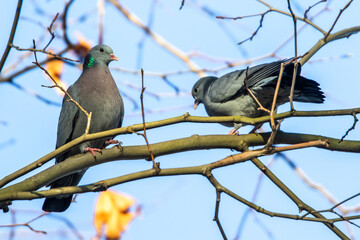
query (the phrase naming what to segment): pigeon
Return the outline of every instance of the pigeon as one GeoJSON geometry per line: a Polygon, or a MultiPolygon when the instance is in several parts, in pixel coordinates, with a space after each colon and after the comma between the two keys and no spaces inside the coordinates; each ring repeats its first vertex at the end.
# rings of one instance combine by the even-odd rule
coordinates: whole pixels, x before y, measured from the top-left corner
{"type": "MultiPolygon", "coordinates": [[[[111,61],[119,59],[113,54],[113,50],[108,45],[97,45],[90,50],[84,60],[82,73],[78,79],[67,91],[72,98],[76,101],[88,112],[92,112],[92,116],[89,133],[94,133],[117,128],[121,126],[124,114],[124,108],[123,101],[116,84],[109,70],[108,65],[111,61]]],[[[65,95],[63,101],[58,124],[56,148],[57,148],[79,137],[85,133],[87,122],[87,117],[73,102],[67,101],[70,99],[65,95]]],[[[95,151],[101,151],[100,148],[106,147],[108,141],[116,141],[110,138],[99,139],[85,142],[56,157],[56,163],[59,163],[74,155],[86,152],[91,152],[95,158],[95,151]]],[[[66,196],[46,198],[42,208],[45,212],[63,212],[68,208],[72,200],[72,195],[66,195],[66,196]]],[[[56,180],[50,184],[52,189],[65,186],[76,186],[87,169],[82,170],[82,171],[68,175],[56,180]]]]}
{"type": "MultiPolygon", "coordinates": [[[[209,116],[244,116],[253,118],[263,116],[267,114],[265,111],[259,109],[259,105],[256,101],[255,98],[259,101],[264,108],[269,109],[271,108],[275,90],[282,63],[291,62],[291,58],[264,64],[244,69],[231,72],[219,78],[213,76],[209,76],[201,78],[194,84],[192,91],[192,95],[195,100],[194,109],[196,109],[199,104],[203,103],[209,116]],[[254,98],[249,92],[250,91],[256,97],[254,98]]],[[[296,75],[296,79],[293,97],[293,100],[298,102],[323,103],[325,97],[316,81],[300,76],[301,66],[299,63],[296,75]]],[[[276,106],[289,102],[289,98],[294,68],[294,63],[285,65],[279,90],[277,99],[276,106]]],[[[242,123],[223,123],[221,124],[230,127],[234,127],[228,134],[237,134],[237,130],[245,124],[242,123]]],[[[253,132],[261,126],[256,126],[252,132],[253,132]]]]}

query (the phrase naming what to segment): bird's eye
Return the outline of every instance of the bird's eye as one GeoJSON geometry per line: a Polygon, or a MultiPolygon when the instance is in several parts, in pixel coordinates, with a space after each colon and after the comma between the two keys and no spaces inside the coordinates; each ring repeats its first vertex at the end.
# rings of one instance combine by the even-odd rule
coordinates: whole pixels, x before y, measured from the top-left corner
{"type": "Polygon", "coordinates": [[[198,91],[197,87],[196,89],[195,87],[194,92],[197,93],[198,91]]]}
{"type": "Polygon", "coordinates": [[[100,48],[100,52],[104,52],[104,49],[102,48],[100,48]]]}

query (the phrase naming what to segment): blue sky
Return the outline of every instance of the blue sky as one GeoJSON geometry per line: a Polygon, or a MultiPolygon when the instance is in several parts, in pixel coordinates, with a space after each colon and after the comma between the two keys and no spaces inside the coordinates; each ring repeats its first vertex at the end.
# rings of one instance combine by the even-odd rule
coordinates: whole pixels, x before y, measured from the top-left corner
{"type": "MultiPolygon", "coordinates": [[[[193,61],[202,68],[213,69],[225,67],[224,59],[234,62],[258,58],[272,52],[290,37],[293,30],[291,18],[275,13],[266,15],[261,29],[254,39],[239,46],[236,42],[248,38],[258,26],[259,17],[235,21],[214,19],[200,9],[204,4],[217,15],[234,17],[253,14],[266,11],[266,7],[256,1],[186,1],[183,9],[178,11],[181,1],[156,1],[156,6],[152,8],[153,1],[125,1],[120,2],[145,22],[154,14],[151,29],[184,52],[199,52],[211,56],[206,58],[194,57],[193,61]],[[213,58],[218,61],[208,61],[213,58]]],[[[146,179],[119,185],[111,189],[131,194],[143,207],[142,216],[134,220],[122,239],[220,239],[221,235],[213,220],[215,201],[215,190],[203,176],[177,176],[146,179]]],[[[2,112],[0,116],[0,149],[2,165],[0,176],[5,176],[52,151],[56,141],[56,129],[60,107],[46,104],[33,96],[6,83],[0,83],[0,100],[2,112]]],[[[106,10],[104,42],[112,47],[119,61],[111,63],[112,72],[120,91],[132,99],[125,97],[125,116],[123,127],[141,122],[140,110],[134,108],[133,99],[139,104],[140,91],[129,87],[127,83],[141,87],[141,76],[115,71],[117,67],[133,70],[143,68],[145,72],[167,73],[187,69],[185,64],[147,37],[140,56],[138,44],[144,36],[143,31],[127,21],[111,4],[107,3],[106,10]]],[[[359,35],[331,43],[318,52],[302,69],[303,76],[318,81],[327,98],[323,105],[295,103],[296,110],[323,110],[352,108],[359,107],[359,95],[360,83],[357,71],[360,60],[359,35]]],[[[311,179],[327,188],[339,201],[359,192],[360,188],[356,184],[359,180],[358,170],[360,166],[358,154],[334,152],[317,149],[305,149],[286,153],[311,179]]],[[[199,76],[191,72],[167,78],[180,89],[181,94],[177,96],[173,88],[158,77],[145,76],[146,90],[164,96],[158,99],[149,94],[144,97],[145,109],[157,112],[146,115],[146,121],[154,121],[188,113],[199,116],[207,116],[202,105],[195,112],[192,108],[193,100],[189,92],[199,76]]],[[[337,239],[335,235],[321,224],[274,218],[255,213],[250,213],[240,239],[337,239]],[[271,238],[266,232],[271,231],[271,238]]],[[[31,46],[34,38],[42,48],[50,38],[43,27],[48,26],[56,13],[63,11],[63,1],[24,1],[14,44],[25,48],[31,46]],[[45,13],[35,11],[35,2],[45,13]]],[[[282,124],[282,131],[324,135],[340,139],[353,122],[352,116],[340,117],[286,119],[282,124]]],[[[249,162],[215,170],[214,174],[222,184],[246,199],[252,199],[260,172],[249,162]]],[[[77,0],[70,9],[68,33],[72,41],[76,42],[76,34],[80,33],[95,46],[98,38],[96,1],[77,0]],[[85,14],[86,18],[78,19],[85,14]]],[[[306,203],[319,210],[328,208],[332,205],[317,191],[310,189],[283,160],[278,159],[271,165],[271,170],[306,203]]],[[[218,124],[183,123],[147,131],[151,143],[195,135],[226,134],[230,129],[218,124]]],[[[92,224],[93,208],[97,193],[89,193],[77,196],[77,201],[65,213],[53,215],[69,219],[86,240],[95,235],[92,224]]],[[[80,184],[85,184],[150,168],[151,164],[143,160],[132,160],[107,163],[88,170],[80,184]]],[[[157,158],[162,168],[198,165],[215,161],[235,153],[228,150],[205,150],[170,155],[157,158]]],[[[36,234],[23,227],[17,228],[16,239],[76,239],[64,222],[55,217],[44,217],[31,224],[36,229],[48,231],[48,235],[36,234]]],[[[297,214],[297,207],[268,180],[264,178],[255,203],[271,211],[297,214]]],[[[221,205],[220,218],[229,239],[235,236],[240,221],[248,208],[223,194],[221,205]]],[[[60,104],[62,99],[52,90],[40,86],[50,84],[40,69],[35,69],[15,79],[16,83],[60,104]]],[[[8,1],[0,10],[0,49],[4,49],[8,38],[16,5],[16,1],[8,1]]],[[[13,202],[12,208],[17,211],[17,222],[24,222],[40,214],[43,200],[13,202]]],[[[328,9],[313,21],[326,30],[330,28],[339,11],[348,1],[331,1],[328,9]]],[[[333,31],[359,25],[360,4],[354,1],[341,17],[333,31]]],[[[321,34],[311,27],[306,27],[298,36],[298,52],[303,55],[321,38],[321,34]]],[[[62,79],[71,85],[80,74],[80,70],[66,64],[62,79]]],[[[143,138],[134,134],[116,137],[126,146],[144,144],[143,138]]],[[[293,40],[276,53],[281,58],[294,56],[293,40]]],[[[19,60],[20,53],[12,49],[4,69],[19,60]]],[[[297,14],[301,15],[309,7],[298,0],[293,6],[297,14]]],[[[56,38],[49,48],[56,50],[64,48],[63,40],[56,38]]],[[[267,1],[277,7],[287,12],[286,1],[267,1]]],[[[347,139],[359,140],[359,126],[348,135],[347,139]]],[[[10,224],[11,214],[4,214],[0,219],[0,224],[10,224]]],[[[218,76],[247,66],[238,66],[232,69],[224,69],[214,75],[218,76]]],[[[32,56],[19,64],[18,69],[30,65],[33,60],[32,56]]],[[[9,229],[0,227],[0,237],[8,237],[9,229]]],[[[345,224],[339,222],[338,226],[348,235],[349,231],[345,224]]],[[[310,12],[310,16],[319,11],[324,5],[320,4],[310,12]]],[[[351,226],[354,236],[359,236],[360,230],[351,226]]],[[[239,130],[242,135],[252,128],[248,126],[239,130]]],[[[273,159],[269,156],[261,158],[264,164],[273,159]]],[[[253,65],[274,60],[274,58],[254,62],[253,65]]],[[[352,206],[359,202],[356,198],[346,204],[352,206]]],[[[287,111],[290,106],[284,105],[278,111],[287,111]]],[[[62,32],[59,26],[56,31],[60,38],[62,32]]],[[[264,130],[269,131],[269,126],[265,123],[264,130]]],[[[45,59],[44,55],[38,54],[39,59],[45,59]]],[[[53,160],[41,169],[52,165],[53,160]]],[[[67,54],[72,59],[75,55],[67,54]]],[[[304,24],[298,21],[299,27],[304,24]]]]}

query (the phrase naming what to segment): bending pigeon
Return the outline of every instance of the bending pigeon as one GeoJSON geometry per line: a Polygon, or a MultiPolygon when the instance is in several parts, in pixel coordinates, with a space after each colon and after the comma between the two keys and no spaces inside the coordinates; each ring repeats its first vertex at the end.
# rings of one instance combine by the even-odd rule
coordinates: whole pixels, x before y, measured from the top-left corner
{"type": "MultiPolygon", "coordinates": [[[[195,100],[194,110],[202,102],[209,116],[235,116],[258,117],[266,115],[266,111],[258,110],[259,106],[247,90],[247,86],[264,108],[270,109],[273,99],[278,77],[282,63],[289,61],[289,59],[288,59],[260,65],[246,69],[232,72],[225,75],[219,78],[211,76],[199,79],[195,84],[192,90],[192,95],[195,100]]],[[[294,101],[302,102],[323,103],[325,97],[317,82],[300,76],[300,65],[299,63],[293,98],[294,101]]],[[[289,98],[294,66],[293,64],[289,64],[284,69],[277,100],[276,106],[289,102],[289,98]]],[[[221,123],[226,126],[234,126],[234,129],[229,132],[229,134],[235,134],[237,129],[244,125],[241,123],[221,123]]]]}
{"type": "MultiPolygon", "coordinates": [[[[91,49],[85,58],[83,66],[83,71],[79,78],[67,91],[71,97],[75,100],[87,111],[92,113],[92,117],[89,132],[93,133],[112,129],[120,127],[122,123],[124,112],[123,102],[120,94],[108,67],[109,63],[114,60],[118,60],[113,53],[113,51],[109,46],[103,45],[98,45],[91,49]]],[[[87,117],[74,103],[67,101],[68,97],[64,96],[63,103],[59,119],[56,148],[58,148],[68,142],[81,136],[85,131],[87,123],[87,117]]],[[[113,138],[109,138],[90,141],[81,144],[56,158],[56,163],[62,162],[71,156],[81,153],[89,151],[94,155],[94,151],[98,151],[105,146],[105,142],[113,138]]],[[[64,212],[69,206],[72,199],[72,195],[59,198],[54,197],[45,199],[42,210],[49,212],[64,212]]],[[[86,168],[80,172],[75,173],[61,178],[51,183],[51,188],[56,188],[66,186],[76,186],[79,182],[86,170],[86,168]]]]}

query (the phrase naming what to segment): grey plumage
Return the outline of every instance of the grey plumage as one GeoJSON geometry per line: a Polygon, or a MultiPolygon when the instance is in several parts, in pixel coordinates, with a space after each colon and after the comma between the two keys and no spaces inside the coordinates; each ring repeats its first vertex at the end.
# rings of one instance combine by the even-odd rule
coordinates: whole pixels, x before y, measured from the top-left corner
{"type": "MultiPolygon", "coordinates": [[[[260,65],[242,70],[231,72],[219,78],[210,76],[199,79],[195,84],[192,90],[192,95],[195,100],[194,109],[198,104],[203,103],[209,116],[235,116],[258,117],[266,115],[266,111],[258,110],[259,106],[254,99],[249,93],[245,87],[249,88],[254,95],[265,108],[270,109],[272,102],[279,73],[281,67],[281,63],[286,63],[288,59],[283,60],[260,65]]],[[[317,82],[300,76],[301,67],[299,63],[297,72],[293,100],[300,102],[323,103],[325,97],[317,82]]],[[[293,64],[289,64],[284,69],[276,106],[289,102],[289,98],[294,66],[293,64]]],[[[234,129],[229,133],[233,133],[244,124],[240,123],[236,124],[228,123],[222,123],[226,126],[234,126],[234,129]]]]}
{"type": "MultiPolygon", "coordinates": [[[[124,114],[124,108],[121,96],[107,65],[111,62],[118,59],[114,55],[112,50],[109,46],[103,45],[97,45],[89,51],[84,61],[83,67],[83,71],[79,78],[67,91],[73,99],[77,101],[85,110],[92,113],[92,118],[89,132],[93,133],[117,128],[121,126],[124,114]]],[[[57,136],[56,149],[68,142],[81,136],[85,131],[87,123],[87,117],[74,103],[67,101],[68,97],[64,96],[63,103],[59,119],[57,136]]],[[[72,195],[59,198],[54,197],[46,199],[43,205],[43,210],[49,212],[61,212],[66,210],[69,206],[72,199],[72,195]]],[[[56,158],[56,163],[62,162],[69,157],[83,152],[87,147],[94,148],[100,148],[104,147],[104,142],[113,138],[109,138],[90,141],[81,144],[56,158]]],[[[76,186],[87,169],[61,178],[51,183],[51,188],[67,186],[76,186]]]]}

